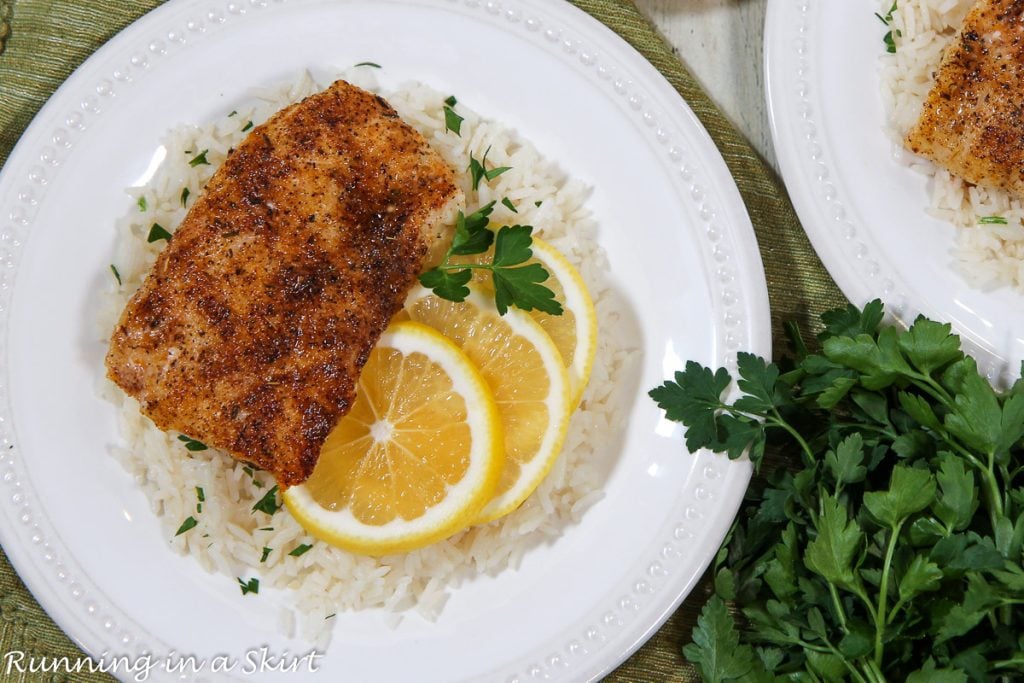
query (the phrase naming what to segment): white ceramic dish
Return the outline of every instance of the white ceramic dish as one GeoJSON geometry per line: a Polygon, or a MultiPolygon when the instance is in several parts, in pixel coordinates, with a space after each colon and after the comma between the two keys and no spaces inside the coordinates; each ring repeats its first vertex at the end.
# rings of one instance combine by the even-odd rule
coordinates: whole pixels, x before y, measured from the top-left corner
{"type": "Polygon", "coordinates": [[[0,539],[16,568],[47,611],[87,651],[98,657],[152,655],[148,680],[173,678],[164,667],[168,656],[194,655],[205,667],[198,679],[274,679],[273,671],[251,676],[262,646],[273,655],[308,652],[310,644],[276,636],[276,617],[289,595],[270,591],[243,597],[231,577],[207,575],[191,560],[171,553],[141,492],[107,453],[119,439],[112,408],[94,394],[105,354],[93,324],[110,257],[114,222],[132,203],[122,190],[143,175],[164,131],[179,123],[205,121],[226,113],[253,88],[281,82],[307,68],[327,70],[370,59],[381,64],[384,82],[416,79],[453,93],[478,112],[514,125],[544,153],[594,188],[591,202],[619,292],[638,351],[620,454],[609,469],[604,498],[557,542],[529,551],[521,567],[459,585],[436,624],[412,616],[393,629],[374,611],[337,616],[330,648],[318,662],[324,680],[445,681],[588,680],[608,672],[657,629],[698,580],[730,524],[750,475],[749,464],[685,452],[680,428],[665,421],[645,393],[691,358],[713,366],[733,363],[737,349],[771,352],[767,295],[753,232],[732,179],[710,139],[680,97],[650,65],[608,29],[566,3],[543,0],[351,0],[227,1],[173,0],[119,34],[75,73],[41,111],[12,154],[0,178],[0,319],[4,357],[0,403],[0,539]],[[211,673],[217,655],[234,669],[211,673]]]}
{"type": "Polygon", "coordinates": [[[880,90],[879,61],[883,54],[885,28],[874,14],[881,5],[873,0],[850,2],[816,2],[812,0],[770,0],[765,25],[766,87],[772,131],[782,175],[804,227],[823,262],[845,294],[857,304],[880,297],[897,318],[909,323],[919,314],[951,322],[988,375],[1004,382],[1018,375],[1024,352],[1024,312],[1020,294],[1005,288],[988,291],[974,289],[953,269],[954,226],[926,215],[928,203],[926,179],[903,162],[884,131],[885,115],[880,90]]]}

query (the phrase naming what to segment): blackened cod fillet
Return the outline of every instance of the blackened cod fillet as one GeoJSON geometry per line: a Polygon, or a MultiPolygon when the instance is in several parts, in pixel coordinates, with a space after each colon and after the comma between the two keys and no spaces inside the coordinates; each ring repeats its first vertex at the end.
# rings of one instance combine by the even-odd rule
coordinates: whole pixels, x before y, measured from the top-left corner
{"type": "Polygon", "coordinates": [[[905,144],[910,150],[929,159],[970,183],[1004,190],[1024,199],[1024,0],[979,0],[970,9],[959,32],[946,49],[933,86],[923,106],[920,117],[906,137],[905,144]]]}
{"type": "Polygon", "coordinates": [[[176,430],[272,473],[281,486],[299,484],[311,474],[326,436],[353,401],[357,378],[370,352],[417,277],[448,245],[455,213],[464,201],[452,171],[416,130],[405,124],[383,99],[340,80],[324,91],[286,108],[252,131],[216,172],[125,309],[112,337],[106,361],[109,378],[141,403],[141,409],[162,430],[176,430]]]}

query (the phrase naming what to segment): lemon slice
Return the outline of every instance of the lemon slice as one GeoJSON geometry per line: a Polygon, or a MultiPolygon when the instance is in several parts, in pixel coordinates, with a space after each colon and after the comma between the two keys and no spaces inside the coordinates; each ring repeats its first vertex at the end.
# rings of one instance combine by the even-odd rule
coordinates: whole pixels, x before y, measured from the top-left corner
{"type": "Polygon", "coordinates": [[[476,523],[485,523],[513,511],[529,496],[548,472],[559,454],[573,406],[566,371],[559,353],[550,337],[532,317],[518,309],[510,308],[504,316],[498,314],[492,298],[474,289],[464,303],[454,303],[435,296],[427,289],[419,287],[407,299],[405,312],[411,319],[431,326],[456,343],[479,369],[494,394],[504,434],[506,461],[494,496],[481,513],[476,523]]]}
{"type": "MultiPolygon", "coordinates": [[[[568,378],[573,408],[579,404],[591,373],[597,346],[597,318],[593,302],[582,278],[577,270],[564,255],[547,242],[534,235],[531,247],[534,256],[528,262],[540,262],[551,276],[541,284],[553,291],[555,298],[563,307],[562,315],[553,315],[537,310],[528,312],[550,336],[558,349],[568,373],[568,378]]],[[[489,272],[480,268],[473,273],[473,282],[483,293],[493,295],[493,283],[489,272]]],[[[482,259],[479,255],[453,258],[454,263],[469,263],[482,259]]],[[[488,261],[493,253],[493,248],[488,253],[488,261]]]]}
{"type": "Polygon", "coordinates": [[[472,524],[492,497],[504,463],[501,423],[491,391],[473,364],[456,345],[428,326],[413,322],[397,322],[387,329],[372,352],[358,380],[356,401],[327,438],[312,476],[301,485],[288,488],[283,495],[287,507],[304,528],[324,541],[353,552],[378,555],[410,551],[448,537],[472,524]]]}
{"type": "Polygon", "coordinates": [[[555,298],[563,305],[563,315],[555,316],[539,311],[530,311],[531,315],[550,336],[561,354],[567,369],[573,406],[578,405],[590,376],[597,347],[597,319],[594,305],[584,282],[576,268],[566,259],[564,255],[542,239],[534,237],[532,247],[534,258],[541,262],[551,277],[542,284],[553,291],[555,298]]]}

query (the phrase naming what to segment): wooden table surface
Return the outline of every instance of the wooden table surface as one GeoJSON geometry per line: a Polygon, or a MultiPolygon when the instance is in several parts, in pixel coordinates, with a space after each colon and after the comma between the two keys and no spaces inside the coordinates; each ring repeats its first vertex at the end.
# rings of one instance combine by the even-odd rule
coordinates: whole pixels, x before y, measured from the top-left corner
{"type": "Polygon", "coordinates": [[[764,94],[762,35],[767,0],[635,0],[636,4],[655,24],[662,33],[677,50],[681,59],[703,86],[710,97],[759,153],[777,170],[777,165],[772,145],[764,94]]]}

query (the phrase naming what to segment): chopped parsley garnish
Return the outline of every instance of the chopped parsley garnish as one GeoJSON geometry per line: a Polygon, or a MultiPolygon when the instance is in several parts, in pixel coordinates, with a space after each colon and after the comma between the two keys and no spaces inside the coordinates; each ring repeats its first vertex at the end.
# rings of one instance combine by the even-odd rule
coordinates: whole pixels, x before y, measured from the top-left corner
{"type": "Polygon", "coordinates": [[[148,244],[161,240],[170,240],[172,235],[167,230],[157,223],[153,223],[149,232],[147,239],[148,244]]]}
{"type": "Polygon", "coordinates": [[[269,556],[272,551],[272,549],[268,547],[263,547],[260,562],[263,563],[267,560],[269,556]]]}
{"type": "Polygon", "coordinates": [[[118,285],[122,285],[122,279],[120,274],[118,270],[114,264],[110,264],[110,269],[118,284],[118,285]]]}
{"type": "Polygon", "coordinates": [[[209,165],[210,162],[207,160],[206,156],[209,150],[205,149],[194,157],[193,159],[188,162],[191,167],[196,167],[200,165],[209,165]]]}
{"type": "Polygon", "coordinates": [[[535,201],[534,203],[535,207],[539,208],[542,204],[544,202],[540,201],[535,201]]]}
{"type": "Polygon", "coordinates": [[[452,95],[445,99],[443,110],[445,118],[446,129],[454,133],[461,137],[461,125],[465,118],[453,111],[457,103],[457,99],[452,95]]]}
{"type": "Polygon", "coordinates": [[[276,495],[278,491],[278,486],[276,485],[269,489],[266,493],[252,508],[253,511],[260,511],[272,516],[280,507],[276,495]]]}
{"type": "Polygon", "coordinates": [[[246,132],[253,128],[254,127],[254,123],[250,120],[241,130],[241,132],[246,132]]]}
{"type": "Polygon", "coordinates": [[[334,613],[327,615],[325,618],[325,620],[333,618],[336,616],[336,613],[334,613]]]}
{"type": "Polygon", "coordinates": [[[502,204],[514,213],[518,213],[518,210],[509,198],[505,196],[501,201],[502,204]]]}
{"type": "Polygon", "coordinates": [[[237,115],[238,114],[237,110],[232,110],[228,115],[228,117],[233,117],[237,115]]]}
{"type": "Polygon", "coordinates": [[[185,207],[188,198],[190,194],[190,191],[188,187],[183,187],[180,197],[181,205],[183,207],[185,207]]]}
{"type": "Polygon", "coordinates": [[[196,527],[198,522],[194,517],[190,516],[185,519],[178,529],[174,536],[180,535],[196,527]]]}
{"type": "Polygon", "coordinates": [[[137,201],[137,205],[140,212],[145,212],[148,206],[147,201],[145,196],[140,196],[137,201]]]}
{"type": "Polygon", "coordinates": [[[243,467],[243,471],[251,477],[253,485],[261,489],[264,485],[260,480],[256,478],[256,474],[254,468],[247,465],[243,467]]]}
{"type": "Polygon", "coordinates": [[[239,577],[238,582],[243,596],[250,593],[258,594],[259,590],[259,578],[254,577],[246,581],[239,577]]]}
{"type": "Polygon", "coordinates": [[[995,215],[980,217],[978,221],[979,224],[999,224],[1004,225],[1008,224],[1006,217],[995,215]]]}
{"type": "Polygon", "coordinates": [[[356,67],[363,67],[382,68],[379,64],[372,62],[367,61],[365,62],[361,62],[354,65],[356,67]]]}
{"type": "Polygon", "coordinates": [[[203,488],[199,486],[195,487],[198,502],[205,502],[205,494],[203,488]]]}
{"type": "Polygon", "coordinates": [[[308,551],[313,547],[311,544],[300,544],[288,553],[289,556],[300,557],[308,551]]]}
{"type": "MultiPolygon", "coordinates": [[[[888,53],[893,54],[896,52],[895,37],[900,37],[902,33],[898,30],[894,31],[890,29],[883,37],[883,41],[886,47],[888,53]]],[[[889,10],[884,16],[876,12],[875,15],[885,26],[890,26],[893,13],[897,10],[898,0],[893,3],[889,10]]]]}
{"type": "Polygon", "coordinates": [[[480,161],[476,159],[470,153],[470,163],[468,169],[470,173],[472,182],[472,188],[474,191],[478,190],[481,180],[485,179],[490,182],[512,168],[510,167],[500,167],[488,169],[486,165],[490,147],[488,147],[480,161]]]}
{"type": "Polygon", "coordinates": [[[179,441],[183,442],[187,450],[195,452],[207,450],[208,446],[201,442],[182,434],[177,437],[179,441]]]}
{"type": "Polygon", "coordinates": [[[549,274],[540,263],[525,264],[532,256],[532,226],[524,225],[502,226],[496,235],[488,226],[495,202],[491,202],[468,216],[458,213],[453,241],[441,265],[422,274],[419,279],[422,285],[432,290],[439,297],[456,302],[463,302],[470,292],[467,285],[472,278],[472,269],[490,270],[495,293],[495,303],[500,314],[504,315],[510,305],[527,311],[537,309],[553,315],[561,315],[562,308],[551,290],[540,284],[549,278],[549,274]],[[484,254],[494,244],[494,254],[490,263],[454,263],[450,262],[452,256],[484,254]]]}
{"type": "Polygon", "coordinates": [[[260,531],[274,531],[274,527],[264,527],[257,529],[260,531]]]}

